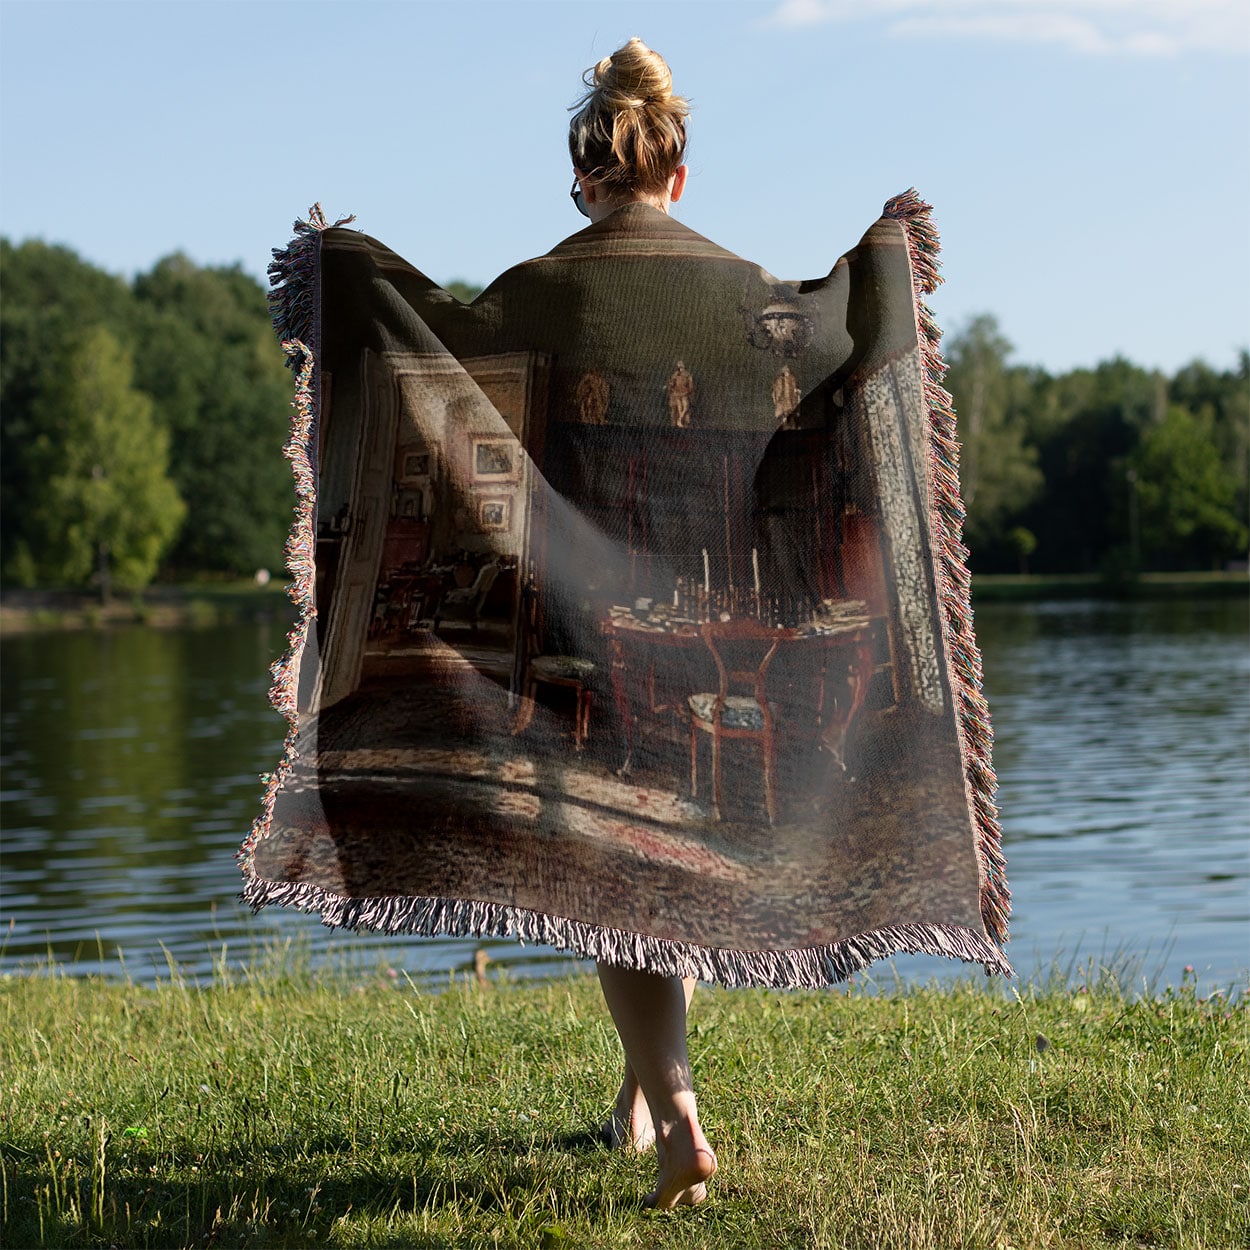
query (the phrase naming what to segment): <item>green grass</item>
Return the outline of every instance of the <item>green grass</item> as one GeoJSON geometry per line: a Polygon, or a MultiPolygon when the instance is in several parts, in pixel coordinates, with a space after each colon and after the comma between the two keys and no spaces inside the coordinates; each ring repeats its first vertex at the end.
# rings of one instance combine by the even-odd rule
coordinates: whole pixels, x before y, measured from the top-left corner
{"type": "Polygon", "coordinates": [[[0,983],[0,1125],[4,1246],[24,1246],[949,1247],[1247,1246],[1250,1209],[1250,1099],[1246,999],[1198,998],[1192,983],[1134,1000],[1115,984],[1021,989],[1015,998],[986,983],[910,991],[794,993],[700,990],[691,1009],[691,1046],[704,1123],[722,1164],[703,1208],[660,1214],[638,1208],[655,1162],[606,1151],[592,1140],[619,1080],[617,1044],[594,980],[454,986],[435,994],[381,974],[316,974],[277,965],[193,987],[174,980],[157,988],[52,976],[10,977],[0,983]]]}

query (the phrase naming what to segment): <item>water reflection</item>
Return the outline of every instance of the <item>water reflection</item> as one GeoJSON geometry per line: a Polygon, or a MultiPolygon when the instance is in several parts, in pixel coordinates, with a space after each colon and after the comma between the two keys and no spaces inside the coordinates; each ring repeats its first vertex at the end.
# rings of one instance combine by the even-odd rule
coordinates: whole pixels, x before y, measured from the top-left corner
{"type": "MultiPolygon", "coordinates": [[[[11,970],[48,954],[83,971],[119,972],[118,951],[138,981],[168,974],[168,963],[205,976],[216,959],[245,959],[270,940],[298,935],[319,958],[382,961],[420,974],[470,966],[477,942],[329,935],[312,919],[272,908],[254,919],[235,902],[239,881],[234,855],[261,793],[258,775],[276,761],[284,726],[264,701],[268,666],[284,645],[281,622],[264,622],[224,628],[32,635],[5,640],[0,708],[3,840],[0,917],[11,926],[0,966],[11,970]]],[[[1225,986],[1250,966],[1250,848],[1246,831],[1250,803],[1247,605],[1243,599],[1187,602],[985,605],[976,614],[997,738],[996,760],[1015,903],[1011,956],[1023,974],[1099,951],[1161,959],[1172,981],[1187,962],[1225,986]]],[[[505,941],[486,943],[494,959],[519,976],[574,967],[565,957],[505,941]]],[[[902,974],[928,977],[947,970],[942,960],[898,960],[902,974]]]]}

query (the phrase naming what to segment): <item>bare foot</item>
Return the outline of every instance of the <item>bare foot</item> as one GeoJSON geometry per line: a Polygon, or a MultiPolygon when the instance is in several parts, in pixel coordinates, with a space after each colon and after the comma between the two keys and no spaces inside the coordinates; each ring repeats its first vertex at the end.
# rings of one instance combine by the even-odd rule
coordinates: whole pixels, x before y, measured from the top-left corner
{"type": "Polygon", "coordinates": [[[657,1186],[644,1200],[644,1206],[660,1209],[697,1205],[707,1198],[706,1183],[717,1170],[717,1160],[697,1122],[679,1121],[657,1137],[656,1142],[660,1170],[657,1186]]]}
{"type": "Polygon", "coordinates": [[[635,1078],[632,1082],[627,1077],[618,1094],[613,1110],[601,1131],[602,1140],[610,1149],[631,1149],[640,1153],[645,1152],[655,1143],[655,1132],[649,1108],[635,1078]]]}

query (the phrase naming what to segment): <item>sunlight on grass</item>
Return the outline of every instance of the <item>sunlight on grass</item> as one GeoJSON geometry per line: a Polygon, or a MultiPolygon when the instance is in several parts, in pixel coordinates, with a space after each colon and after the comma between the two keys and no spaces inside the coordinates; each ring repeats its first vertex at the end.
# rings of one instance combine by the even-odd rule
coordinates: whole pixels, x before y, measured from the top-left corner
{"type": "Polygon", "coordinates": [[[619,1050],[595,981],[585,977],[524,986],[451,978],[435,993],[377,967],[311,971],[303,957],[279,946],[241,970],[223,961],[212,983],[192,986],[175,973],[158,988],[45,975],[0,980],[0,1062],[4,1075],[0,1168],[6,1246],[827,1246],[831,1247],[1228,1246],[1244,1244],[1249,1209],[1246,997],[1199,996],[1192,982],[1133,997],[1116,974],[1095,970],[1006,993],[995,983],[811,993],[699,990],[692,1007],[690,1044],[707,1128],[722,1163],[705,1207],[660,1216],[639,1209],[655,1162],[608,1153],[593,1137],[619,1080],[619,1050]]]}

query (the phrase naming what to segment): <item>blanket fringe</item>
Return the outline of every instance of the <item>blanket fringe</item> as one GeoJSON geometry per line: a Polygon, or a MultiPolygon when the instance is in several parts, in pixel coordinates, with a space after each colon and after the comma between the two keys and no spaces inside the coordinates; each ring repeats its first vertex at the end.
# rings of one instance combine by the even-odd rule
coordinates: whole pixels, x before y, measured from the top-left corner
{"type": "MultiPolygon", "coordinates": [[[[293,225],[294,237],[286,247],[272,249],[273,259],[267,270],[272,289],[267,298],[275,331],[280,342],[299,340],[320,347],[320,310],[319,261],[321,234],[326,229],[347,225],[356,219],[353,214],[328,223],[319,203],[311,206],[307,219],[297,219],[293,225]]],[[[288,365],[297,369],[295,361],[289,360],[288,365]]]]}
{"type": "Polygon", "coordinates": [[[961,539],[965,510],[960,494],[957,425],[951,394],[941,385],[946,369],[940,350],[941,332],[922,296],[932,293],[943,280],[939,273],[940,240],[931,219],[932,209],[912,188],[886,202],[882,216],[899,221],[906,233],[911,267],[930,436],[930,466],[933,491],[933,517],[938,589],[951,658],[967,789],[981,871],[981,912],[988,933],[999,943],[1007,942],[1010,904],[997,808],[994,799],[997,783],[992,764],[992,726],[982,690],[982,660],[974,638],[968,551],[961,539]]]}
{"type": "MultiPolygon", "coordinates": [[[[291,462],[296,496],[292,527],[285,544],[286,566],[292,577],[286,591],[298,609],[283,656],[270,667],[269,701],[288,721],[282,755],[274,772],[260,775],[264,788],[261,809],[236,857],[250,880],[254,847],[270,828],[276,797],[298,756],[298,684],[300,659],[315,615],[315,523],[316,481],[311,455],[319,412],[316,366],[320,345],[319,251],[322,232],[330,226],[319,204],[312,205],[308,218],[294,222],[294,237],[285,249],[273,249],[273,260],[268,269],[272,289],[268,297],[273,323],[290,367],[297,372],[290,433],[282,454],[291,462]]],[[[354,215],[335,220],[335,228],[355,221],[354,215]]]]}
{"type": "Polygon", "coordinates": [[[833,943],[798,949],[750,951],[704,946],[599,926],[512,906],[472,900],[420,897],[379,897],[350,900],[310,884],[271,882],[250,876],[242,898],[255,909],[275,903],[318,914],[328,927],[424,936],[501,937],[552,947],[578,956],[668,976],[690,976],[731,987],[819,988],[844,980],[876,960],[896,954],[928,954],[982,964],[987,974],[1013,975],[1011,967],[994,944],[966,927],[951,925],[902,924],[887,926],[833,943]]]}

